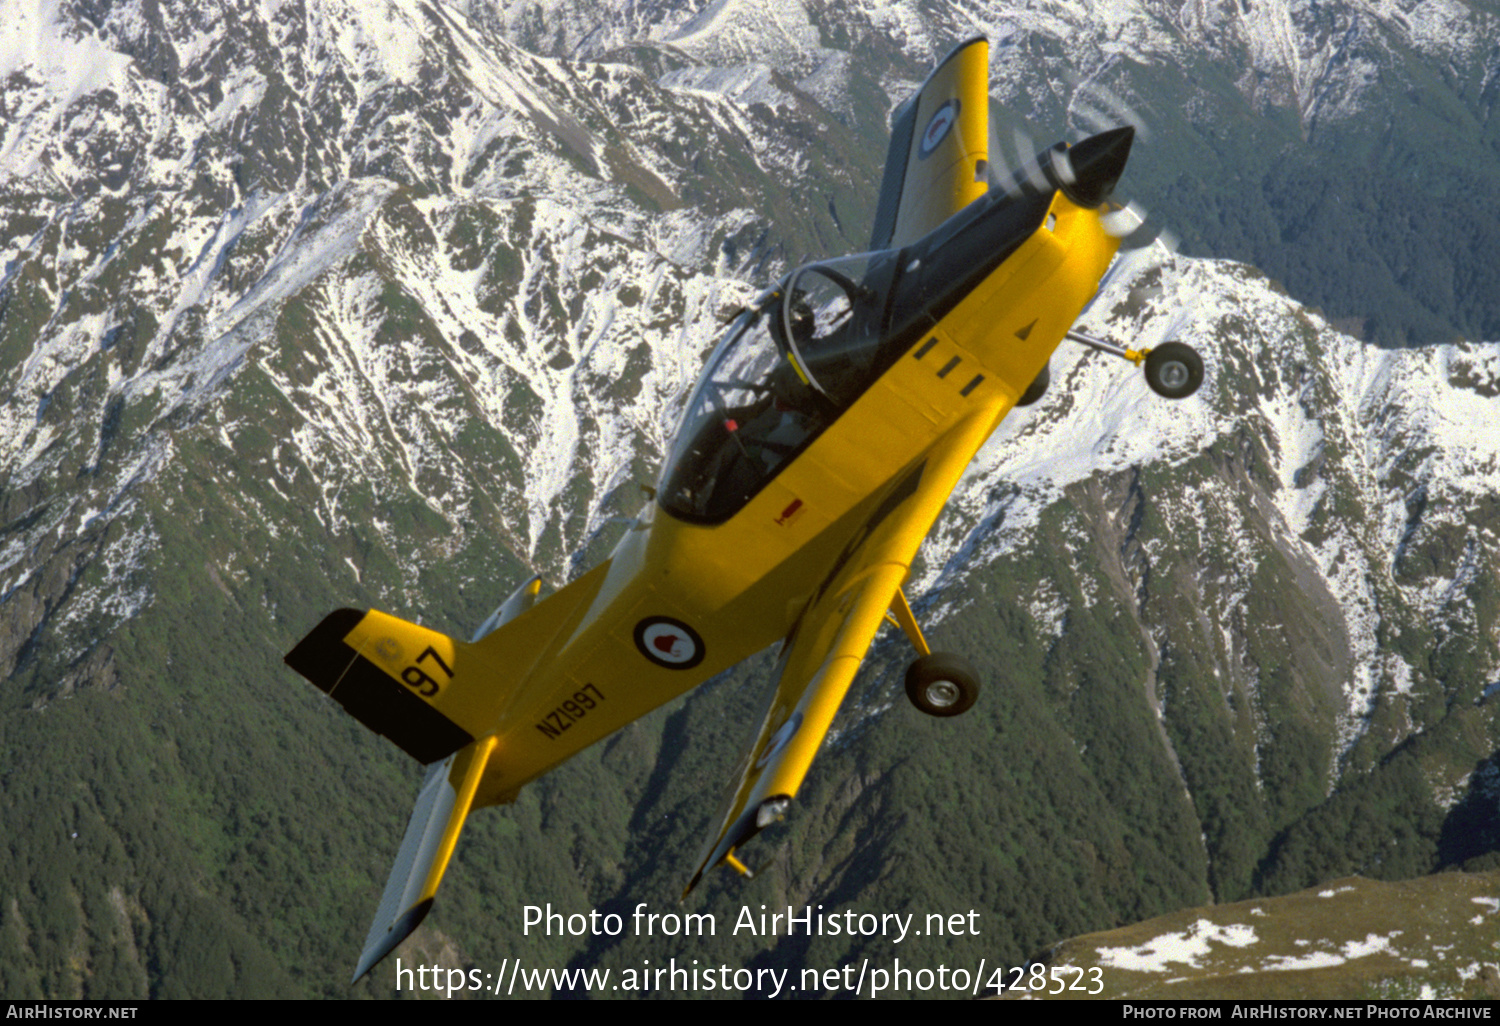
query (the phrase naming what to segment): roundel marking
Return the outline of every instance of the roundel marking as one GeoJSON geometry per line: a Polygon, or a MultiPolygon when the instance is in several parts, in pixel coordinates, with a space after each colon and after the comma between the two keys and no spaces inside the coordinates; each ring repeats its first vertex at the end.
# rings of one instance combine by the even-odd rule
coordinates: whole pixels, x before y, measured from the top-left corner
{"type": "Polygon", "coordinates": [[[944,103],[932,116],[923,134],[919,150],[919,159],[924,159],[931,155],[947,136],[958,117],[960,106],[959,100],[955,98],[944,103]]]}
{"type": "Polygon", "coordinates": [[[696,631],[681,621],[669,617],[655,616],[643,619],[635,627],[634,638],[639,651],[649,660],[658,665],[673,669],[687,669],[698,665],[703,660],[705,652],[703,641],[696,631]]]}

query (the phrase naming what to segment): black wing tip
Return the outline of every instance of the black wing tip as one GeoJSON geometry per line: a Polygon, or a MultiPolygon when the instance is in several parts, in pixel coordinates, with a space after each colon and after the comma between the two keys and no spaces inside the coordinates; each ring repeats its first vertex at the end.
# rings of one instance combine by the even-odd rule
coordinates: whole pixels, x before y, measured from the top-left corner
{"type": "Polygon", "coordinates": [[[927,80],[931,80],[948,63],[964,50],[976,43],[983,42],[988,43],[987,35],[977,34],[961,41],[951,48],[943,58],[937,64],[929,75],[927,80]]]}
{"type": "Polygon", "coordinates": [[[372,945],[367,944],[350,983],[351,987],[367,974],[421,924],[431,909],[434,899],[428,898],[410,909],[393,923],[384,937],[372,945]]]}

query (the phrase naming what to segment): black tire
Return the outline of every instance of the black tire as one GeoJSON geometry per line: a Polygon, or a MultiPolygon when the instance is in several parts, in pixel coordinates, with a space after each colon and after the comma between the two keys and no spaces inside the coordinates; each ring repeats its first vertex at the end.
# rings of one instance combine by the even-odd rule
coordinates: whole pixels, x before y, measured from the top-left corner
{"type": "Polygon", "coordinates": [[[1033,404],[1042,398],[1050,383],[1050,361],[1042,369],[1016,402],[1016,407],[1025,407],[1033,404]]]}
{"type": "Polygon", "coordinates": [[[1180,342],[1167,342],[1152,349],[1145,360],[1144,369],[1149,387],[1158,394],[1168,399],[1180,399],[1193,395],[1202,383],[1204,371],[1201,357],[1192,347],[1180,342]]]}
{"type": "Polygon", "coordinates": [[[977,701],[980,691],[980,679],[975,669],[957,654],[937,652],[917,659],[909,666],[905,680],[906,691],[909,699],[922,712],[935,717],[953,717],[966,712],[977,701]]]}

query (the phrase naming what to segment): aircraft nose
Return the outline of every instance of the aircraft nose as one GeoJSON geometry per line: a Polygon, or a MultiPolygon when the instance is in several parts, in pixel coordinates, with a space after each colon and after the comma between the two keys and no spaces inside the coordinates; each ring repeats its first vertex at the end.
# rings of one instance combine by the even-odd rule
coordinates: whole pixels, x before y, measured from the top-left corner
{"type": "Polygon", "coordinates": [[[1055,148],[1052,152],[1051,169],[1059,187],[1072,202],[1084,207],[1097,207],[1109,197],[1122,174],[1131,149],[1135,132],[1134,127],[1127,126],[1094,135],[1067,149],[1055,148]]]}

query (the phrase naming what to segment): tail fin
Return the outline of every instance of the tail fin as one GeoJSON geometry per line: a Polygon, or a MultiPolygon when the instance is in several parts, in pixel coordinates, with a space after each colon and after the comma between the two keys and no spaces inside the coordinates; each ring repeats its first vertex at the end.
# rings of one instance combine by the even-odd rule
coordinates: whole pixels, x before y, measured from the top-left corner
{"type": "Polygon", "coordinates": [[[431,908],[438,887],[450,859],[486,765],[498,739],[492,735],[471,743],[446,759],[429,766],[397,857],[367,938],[352,983],[358,981],[418,927],[431,908]]]}
{"type": "Polygon", "coordinates": [[[465,727],[436,700],[453,676],[455,642],[447,636],[372,610],[367,613],[345,607],[331,613],[284,658],[288,665],[339,702],[355,718],[424,764],[436,763],[474,741],[474,726],[465,727]]]}
{"type": "Polygon", "coordinates": [[[353,716],[424,764],[438,762],[496,728],[497,716],[557,638],[566,638],[584,615],[608,572],[608,561],[541,602],[536,601],[541,581],[529,580],[496,611],[470,644],[377,610],[339,609],[330,614],[287,654],[285,663],[340,703],[353,716]]]}
{"type": "MultiPolygon", "coordinates": [[[[607,561],[539,604],[540,579],[529,580],[503,603],[468,643],[376,610],[339,609],[330,614],[285,656],[288,665],[337,701],[358,720],[428,766],[426,776],[353,980],[357,981],[416,929],[426,916],[497,744],[497,719],[557,638],[565,639],[583,617],[609,571],[607,561]]],[[[510,799],[486,794],[490,804],[510,799]]]]}

